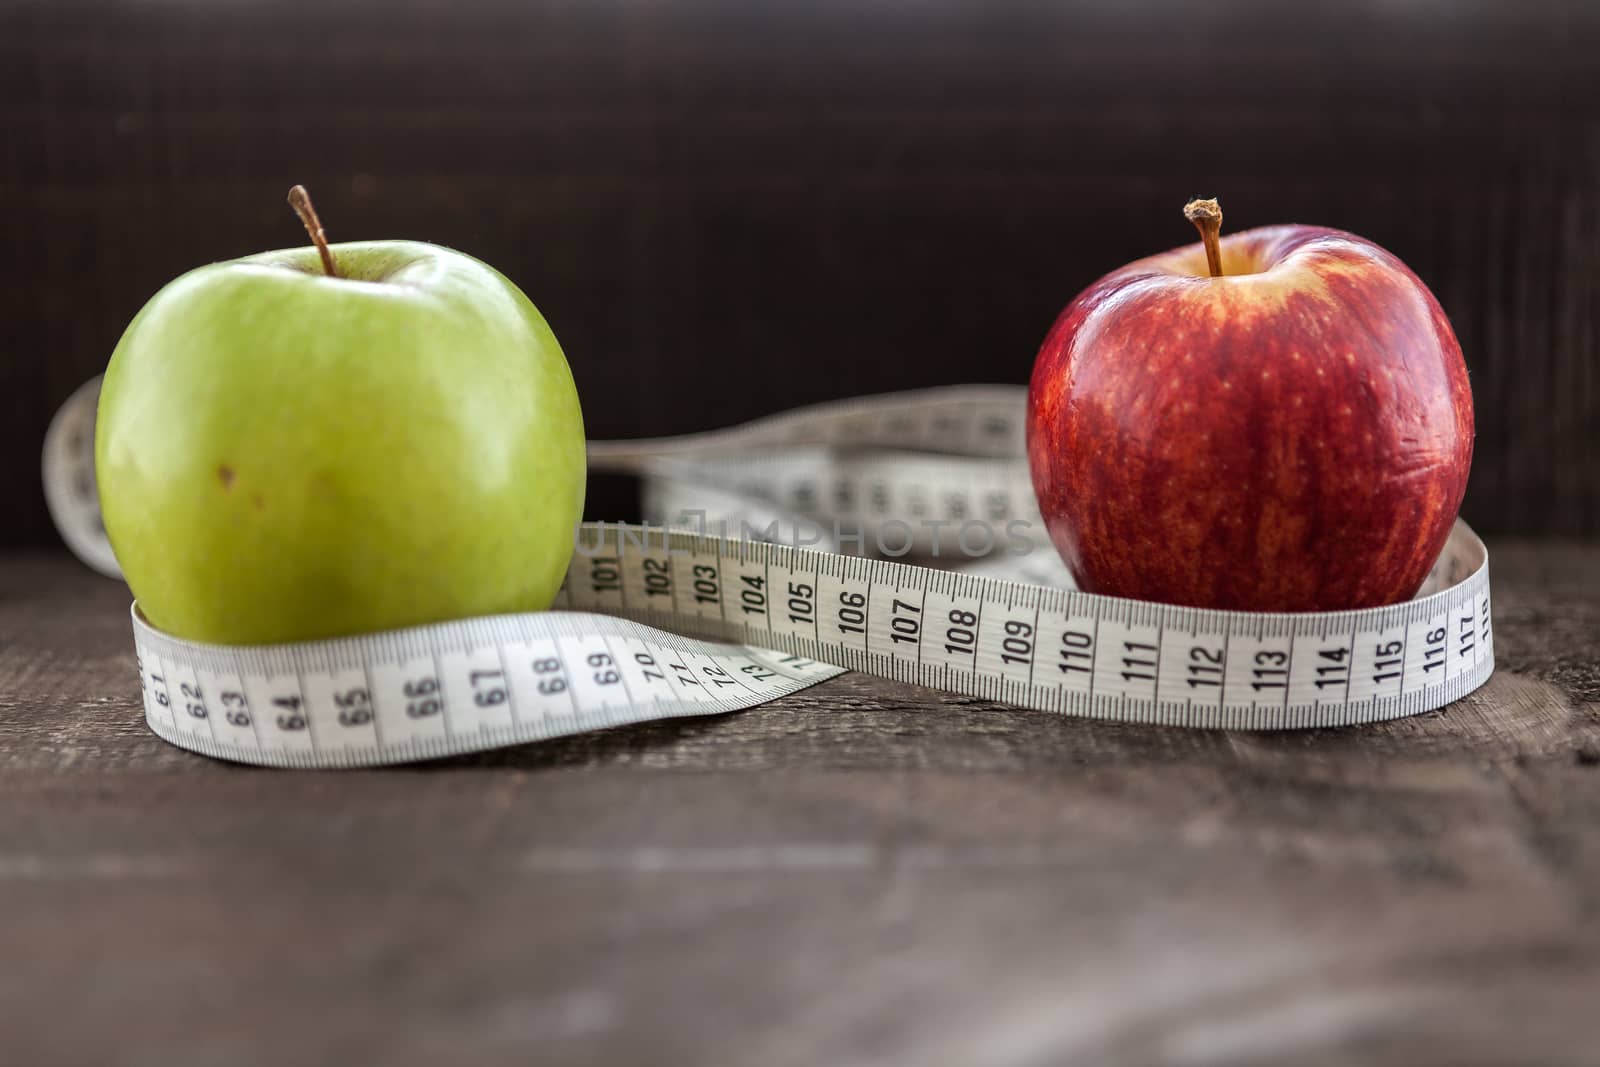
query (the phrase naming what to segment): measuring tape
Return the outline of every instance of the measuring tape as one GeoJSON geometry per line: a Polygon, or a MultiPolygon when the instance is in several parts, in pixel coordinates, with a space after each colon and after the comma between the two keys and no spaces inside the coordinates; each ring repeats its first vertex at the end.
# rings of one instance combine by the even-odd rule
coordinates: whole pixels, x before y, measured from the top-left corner
{"type": "MultiPolygon", "coordinates": [[[[968,386],[887,395],[803,409],[726,431],[649,441],[590,443],[590,470],[634,473],[643,480],[647,523],[581,525],[565,584],[549,612],[477,618],[390,632],[270,647],[214,646],[183,640],[153,628],[133,606],[133,626],[147,723],[162,738],[190,750],[245,763],[301,767],[373,766],[464,753],[630,723],[750,708],[852,669],[1034,710],[1129,722],[1254,729],[1333,726],[1387,719],[1439,708],[1480,686],[1494,669],[1487,558],[1483,543],[1459,520],[1417,598],[1391,607],[1345,612],[1288,614],[1208,611],[1087,594],[1073,588],[1036,512],[1023,449],[1024,387],[968,386]],[[896,562],[902,556],[933,560],[939,567],[896,562]]],[[[100,521],[92,474],[97,379],[81,388],[58,413],[46,438],[43,467],[47,501],[69,548],[102,573],[119,574],[100,521]]]]}

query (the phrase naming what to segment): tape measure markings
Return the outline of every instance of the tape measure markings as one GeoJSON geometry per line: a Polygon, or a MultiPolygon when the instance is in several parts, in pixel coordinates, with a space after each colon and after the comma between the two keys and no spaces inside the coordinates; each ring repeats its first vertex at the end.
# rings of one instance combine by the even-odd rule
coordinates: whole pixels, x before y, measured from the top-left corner
{"type": "MultiPolygon", "coordinates": [[[[223,759],[290,766],[347,766],[431,758],[645,720],[737,710],[795,692],[850,669],[1037,710],[1135,722],[1256,728],[1336,725],[1410,714],[1449,703],[1482,682],[1494,668],[1486,554],[1477,538],[1459,522],[1418,599],[1381,610],[1299,615],[1216,612],[1095,596],[1058,585],[1065,572],[1046,542],[1038,559],[1000,551],[961,570],[928,568],[801,547],[618,524],[585,525],[555,612],[465,620],[402,631],[268,648],[222,648],[183,641],[154,630],[135,612],[134,627],[147,720],[160,737],[223,759]]],[[[718,433],[652,441],[590,444],[592,467],[639,472],[651,499],[669,513],[708,500],[700,519],[778,519],[799,536],[798,519],[859,518],[862,530],[884,528],[904,508],[941,525],[968,518],[1036,517],[1021,451],[1021,387],[991,386],[931,390],[811,408],[718,433]]],[[[52,425],[43,456],[47,498],[70,546],[99,569],[116,574],[92,493],[93,381],[75,394],[52,425]]],[[[949,537],[937,528],[917,544],[938,553],[949,537]]]]}
{"type": "MultiPolygon", "coordinates": [[[[1163,674],[1182,685],[1182,672],[1157,670],[1164,638],[1175,626],[1209,634],[1234,634],[1255,624],[1254,652],[1262,669],[1250,682],[1258,692],[1281,691],[1283,712],[1307,704],[1312,715],[1341,703],[1324,697],[1353,687],[1360,657],[1351,653],[1358,636],[1399,616],[1429,611],[1430,632],[1448,624],[1439,596],[1399,607],[1328,615],[1280,616],[1208,612],[1089,596],[1083,593],[1024,589],[1019,594],[1044,597],[1036,602],[1041,614],[1088,617],[1099,627],[1082,646],[1095,649],[1087,697],[1092,711],[1104,709],[1108,686],[1119,701],[1159,706],[1163,674]],[[1120,669],[1098,655],[1099,650],[1120,643],[1125,654],[1120,669]]],[[[925,589],[922,612],[928,618],[948,617],[961,630],[959,650],[946,643],[942,660],[958,680],[969,640],[975,643],[979,611],[1004,598],[989,594],[994,580],[927,571],[885,561],[822,555],[791,548],[775,554],[769,546],[749,545],[745,551],[765,555],[767,583],[777,577],[816,588],[802,626],[758,626],[743,619],[729,620],[743,639],[795,650],[848,667],[873,670],[906,680],[928,682],[929,642],[912,640],[918,655],[910,661],[896,654],[883,627],[870,622],[891,607],[882,601],[889,573],[917,577],[913,584],[925,589]],[[824,606],[843,605],[836,613],[840,637],[823,638],[824,606]]],[[[1375,646],[1366,665],[1374,679],[1367,699],[1393,702],[1415,689],[1429,689],[1428,671],[1447,665],[1452,676],[1461,660],[1447,657],[1422,663],[1421,681],[1408,680],[1405,662],[1399,672],[1376,670],[1381,646],[1375,646]]],[[[650,611],[635,613],[584,582],[578,561],[565,589],[570,606],[626,613],[647,621],[674,622],[670,614],[650,611]]],[[[1231,700],[1228,690],[1247,672],[1232,646],[1216,689],[1220,703],[1260,707],[1261,699],[1231,700]]],[[[711,569],[721,557],[712,538],[697,545],[686,535],[673,534],[675,548],[711,569]]],[[[1481,573],[1470,589],[1458,585],[1456,598],[1468,596],[1487,583],[1481,573]]],[[[1457,533],[1456,551],[1471,551],[1475,544],[1469,534],[1457,533]]],[[[586,530],[590,547],[616,548],[616,541],[595,541],[596,530],[586,530]]],[[[1444,634],[1430,642],[1443,657],[1444,634]]],[[[1470,653],[1477,646],[1469,640],[1461,646],[1470,653]]],[[[694,619],[717,618],[700,610],[694,619]]],[[[1196,673],[1196,690],[1205,677],[1196,673]]],[[[1484,657],[1474,652],[1473,666],[1484,657]]],[[[1037,679],[1024,683],[1037,690],[1037,679]]],[[[1183,705],[1196,705],[1191,694],[1183,705]]]]}
{"type": "MultiPolygon", "coordinates": [[[[608,615],[557,612],[477,619],[385,634],[262,649],[211,648],[165,636],[134,620],[148,717],[158,733],[187,747],[238,760],[295,765],[347,765],[426,758],[655,718],[733,710],[785,695],[849,668],[1030,708],[1130,721],[1258,728],[1327,725],[1385,718],[1447,703],[1487,676],[1493,657],[1480,625],[1488,610],[1485,568],[1446,592],[1393,608],[1330,615],[1266,616],[1153,605],[801,549],[655,531],[674,574],[701,583],[690,602],[672,587],[669,610],[626,604],[623,592],[654,555],[628,553],[644,530],[587,526],[561,598],[572,608],[606,608],[608,615]],[[768,600],[730,619],[727,574],[760,578],[760,588],[808,589],[786,628],[773,628],[768,600]],[[724,640],[697,640],[655,630],[652,621],[724,640]],[[597,585],[588,566],[597,558],[616,563],[597,585]],[[1039,659],[1051,659],[1063,677],[1039,680],[1039,659]],[[1358,675],[1366,677],[1360,699],[1347,699],[1358,675]],[[1451,617],[1459,621],[1455,648],[1446,640],[1451,617]],[[1403,628],[1398,665],[1389,645],[1403,628]],[[1357,655],[1357,643],[1372,640],[1371,656],[1357,655]],[[1341,699],[1322,699],[1331,682],[1341,699]]],[[[1470,535],[1458,533],[1456,550],[1472,551],[1470,535]]]]}
{"type": "Polygon", "coordinates": [[[303,766],[392,762],[472,751],[649,719],[737,710],[796,691],[841,673],[838,668],[738,646],[719,645],[648,630],[624,619],[553,612],[480,619],[358,638],[256,649],[204,646],[163,636],[135,613],[134,620],[147,717],[158,734],[181,745],[233,760],[303,766]],[[404,688],[408,684],[426,700],[438,695],[439,705],[403,732],[384,729],[409,722],[403,709],[418,704],[404,688]],[[207,699],[240,714],[219,737],[217,715],[207,699]],[[654,674],[656,689],[643,699],[627,677],[649,679],[654,674]],[[540,695],[535,667],[546,663],[546,692],[540,695]],[[615,681],[596,681],[607,671],[616,671],[615,681]]]}

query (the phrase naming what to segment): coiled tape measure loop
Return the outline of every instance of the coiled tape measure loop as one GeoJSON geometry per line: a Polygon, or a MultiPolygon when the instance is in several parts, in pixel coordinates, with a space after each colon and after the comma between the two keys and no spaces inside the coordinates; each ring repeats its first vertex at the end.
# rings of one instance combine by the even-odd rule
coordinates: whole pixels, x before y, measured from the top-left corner
{"type": "MultiPolygon", "coordinates": [[[[596,442],[589,448],[593,468],[637,472],[658,519],[692,517],[703,530],[755,533],[768,541],[651,525],[599,523],[581,526],[565,586],[550,612],[478,618],[379,634],[262,648],[207,646],[161,633],[132,611],[147,722],[158,735],[186,749],[248,763],[305,767],[369,766],[469,752],[634,722],[749,708],[852,669],[1037,710],[1132,722],[1256,729],[1330,726],[1387,719],[1441,707],[1480,686],[1494,669],[1487,558],[1480,540],[1460,521],[1418,598],[1395,606],[1351,612],[1290,614],[1206,611],[1077,592],[1041,532],[1021,455],[1022,388],[982,385],[891,395],[805,409],[729,431],[649,442],[596,442]],[[826,550],[842,538],[896,556],[899,545],[956,563],[951,535],[978,521],[1034,531],[1038,552],[994,544],[986,558],[942,569],[826,550]],[[884,547],[872,540],[910,525],[909,513],[935,532],[884,547]]],[[[97,382],[74,394],[52,425],[43,457],[47,498],[68,545],[96,569],[116,573],[93,500],[92,429],[97,382]]]]}

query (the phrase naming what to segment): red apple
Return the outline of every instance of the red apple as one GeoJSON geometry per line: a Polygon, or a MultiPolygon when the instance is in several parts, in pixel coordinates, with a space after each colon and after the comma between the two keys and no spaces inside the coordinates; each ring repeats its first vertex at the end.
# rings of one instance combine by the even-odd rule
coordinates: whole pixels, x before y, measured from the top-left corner
{"type": "Polygon", "coordinates": [[[1398,602],[1413,596],[1441,552],[1467,484],[1473,441],[1473,414],[1467,374],[1458,343],[1438,302],[1420,279],[1389,251],[1350,233],[1303,225],[1263,227],[1216,239],[1221,214],[1208,200],[1189,206],[1207,241],[1137,261],[1095,282],[1064,309],[1042,345],[1031,376],[1026,443],[1038,502],[1052,540],[1081,587],[1090,592],[1209,608],[1275,611],[1355,609],[1398,602]]]}

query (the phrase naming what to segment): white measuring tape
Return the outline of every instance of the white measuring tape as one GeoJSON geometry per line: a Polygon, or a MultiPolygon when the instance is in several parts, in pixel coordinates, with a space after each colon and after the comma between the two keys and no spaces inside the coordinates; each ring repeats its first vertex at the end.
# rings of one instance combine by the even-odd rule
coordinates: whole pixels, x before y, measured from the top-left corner
{"type": "MultiPolygon", "coordinates": [[[[1022,447],[1023,387],[971,386],[889,395],[804,409],[727,431],[652,441],[591,443],[590,470],[630,471],[644,479],[647,514],[670,525],[585,524],[555,611],[477,618],[379,634],[270,647],[223,647],[186,641],[158,631],[132,611],[146,719],[156,734],[183,748],[240,762],[301,767],[371,766],[469,752],[623,724],[749,708],[852,669],[1041,711],[1133,722],[1257,729],[1328,726],[1388,719],[1441,707],[1480,686],[1494,669],[1487,558],[1480,540],[1460,521],[1416,600],[1353,612],[1289,614],[1208,611],[1086,594],[1073,588],[1037,517],[1022,447]],[[908,551],[962,566],[939,568],[893,562],[908,551]],[[684,531],[686,516],[710,532],[684,531]]],[[[96,380],[81,388],[55,417],[44,447],[44,481],[51,512],[72,551],[105,574],[119,573],[100,524],[92,475],[96,380]]]]}

